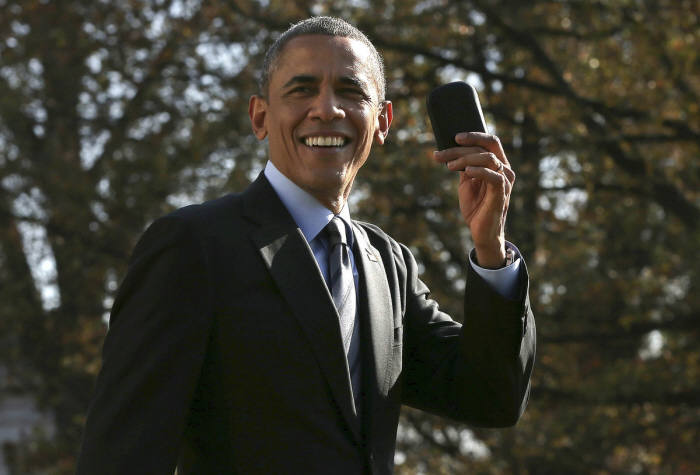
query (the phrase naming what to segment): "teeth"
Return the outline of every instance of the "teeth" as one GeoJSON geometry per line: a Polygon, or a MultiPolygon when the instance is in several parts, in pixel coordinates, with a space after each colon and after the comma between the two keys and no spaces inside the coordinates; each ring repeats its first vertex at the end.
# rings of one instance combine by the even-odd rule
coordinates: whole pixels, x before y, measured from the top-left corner
{"type": "Polygon", "coordinates": [[[307,146],[317,146],[330,147],[332,146],[336,147],[343,146],[345,142],[345,138],[334,136],[335,137],[327,136],[315,136],[311,137],[306,137],[304,141],[307,146]]]}

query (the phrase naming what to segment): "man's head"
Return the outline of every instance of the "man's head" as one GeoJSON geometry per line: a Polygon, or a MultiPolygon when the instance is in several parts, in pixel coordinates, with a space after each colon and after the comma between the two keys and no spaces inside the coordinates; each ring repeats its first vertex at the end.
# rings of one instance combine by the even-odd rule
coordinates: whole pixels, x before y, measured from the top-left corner
{"type": "Polygon", "coordinates": [[[365,34],[352,25],[341,19],[333,17],[320,16],[307,19],[294,24],[281,35],[271,46],[267,51],[264,59],[262,72],[259,81],[259,93],[264,97],[268,95],[270,77],[277,65],[277,61],[287,44],[294,38],[305,35],[320,35],[349,38],[357,40],[365,44],[371,52],[370,59],[379,102],[384,101],[385,97],[385,86],[384,65],[382,57],[365,34]]]}
{"type": "Polygon", "coordinates": [[[269,138],[269,158],[282,173],[332,211],[339,212],[346,201],[357,172],[367,159],[373,142],[383,144],[393,116],[391,102],[381,100],[377,83],[374,47],[365,40],[343,35],[304,33],[288,38],[272,58],[265,94],[250,97],[249,112],[253,129],[258,139],[269,138]]]}

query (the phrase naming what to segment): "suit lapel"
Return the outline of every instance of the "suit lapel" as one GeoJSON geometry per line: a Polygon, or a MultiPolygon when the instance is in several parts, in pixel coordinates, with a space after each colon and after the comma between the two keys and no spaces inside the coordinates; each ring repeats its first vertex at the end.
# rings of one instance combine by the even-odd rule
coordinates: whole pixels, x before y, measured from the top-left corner
{"type": "Polygon", "coordinates": [[[251,236],[273,278],[304,332],[341,411],[357,440],[361,439],[359,422],[353,408],[351,385],[347,361],[343,348],[337,314],[331,297],[308,243],[267,180],[262,175],[247,189],[244,213],[249,219],[259,224],[251,236]]]}
{"type": "Polygon", "coordinates": [[[360,310],[363,324],[368,326],[367,331],[363,332],[363,336],[369,339],[369,345],[362,346],[364,351],[370,350],[371,355],[365,355],[365,362],[369,357],[374,369],[369,378],[364,378],[364,382],[368,382],[373,386],[366,389],[365,393],[378,397],[386,392],[386,377],[392,354],[393,332],[392,304],[384,265],[380,254],[371,244],[363,228],[353,222],[354,235],[356,240],[355,259],[360,277],[360,310]]]}

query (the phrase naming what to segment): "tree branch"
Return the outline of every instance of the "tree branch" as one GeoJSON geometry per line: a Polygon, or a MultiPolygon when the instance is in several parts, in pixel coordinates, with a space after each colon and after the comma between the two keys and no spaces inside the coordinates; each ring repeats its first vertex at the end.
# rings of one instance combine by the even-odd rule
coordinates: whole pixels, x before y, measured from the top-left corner
{"type": "Polygon", "coordinates": [[[540,331],[538,337],[538,341],[544,344],[564,344],[580,342],[589,342],[598,344],[617,340],[635,338],[645,335],[652,331],[658,330],[671,331],[685,331],[696,332],[700,330],[700,314],[689,314],[657,322],[652,321],[635,323],[628,326],[620,326],[616,328],[600,331],[593,331],[577,333],[573,333],[549,334],[545,331],[540,331]]]}
{"type": "Polygon", "coordinates": [[[535,385],[532,389],[532,399],[548,404],[562,404],[586,406],[601,406],[634,405],[651,403],[666,406],[679,406],[700,407],[700,391],[694,390],[673,391],[658,393],[654,393],[641,389],[639,393],[619,394],[614,395],[602,394],[594,396],[584,394],[579,391],[569,391],[549,386],[535,385]]]}
{"type": "Polygon", "coordinates": [[[418,432],[421,437],[431,445],[444,452],[454,457],[461,455],[459,449],[459,445],[443,443],[437,440],[432,432],[426,429],[423,425],[426,422],[424,418],[422,419],[416,414],[409,411],[404,411],[403,414],[407,421],[408,420],[413,428],[418,432]]]}
{"type": "MultiPolygon", "coordinates": [[[[610,125],[601,125],[595,114],[607,117],[606,124],[623,115],[629,115],[637,118],[650,119],[650,113],[645,111],[615,108],[579,95],[564,78],[558,66],[550,57],[534,36],[527,31],[517,29],[506,22],[491,8],[480,1],[475,0],[475,4],[482,10],[489,20],[505,32],[515,42],[527,48],[548,73],[561,95],[569,99],[581,108],[583,121],[589,129],[594,130],[602,136],[607,136],[610,125]]],[[[682,192],[672,184],[646,176],[646,169],[642,161],[631,157],[618,142],[611,140],[606,142],[604,149],[618,166],[631,176],[644,178],[649,184],[649,192],[664,209],[680,218],[689,228],[696,229],[700,224],[700,208],[684,196],[682,192]]],[[[692,137],[697,134],[685,124],[667,121],[668,125],[684,136],[692,137]]],[[[643,155],[635,152],[634,157],[643,155]]]]}

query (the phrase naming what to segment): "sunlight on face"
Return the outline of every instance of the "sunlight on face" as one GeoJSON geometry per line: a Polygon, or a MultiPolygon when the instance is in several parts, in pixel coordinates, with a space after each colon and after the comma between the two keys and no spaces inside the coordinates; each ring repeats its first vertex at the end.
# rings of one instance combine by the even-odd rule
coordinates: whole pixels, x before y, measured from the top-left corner
{"type": "Polygon", "coordinates": [[[367,159],[374,139],[381,144],[388,131],[391,118],[391,105],[379,104],[376,86],[372,73],[369,48],[361,42],[347,38],[318,35],[308,35],[295,38],[286,45],[272,73],[267,99],[258,97],[251,100],[251,118],[258,138],[268,137],[270,159],[281,172],[332,210],[346,200],[357,172],[367,159]]]}

